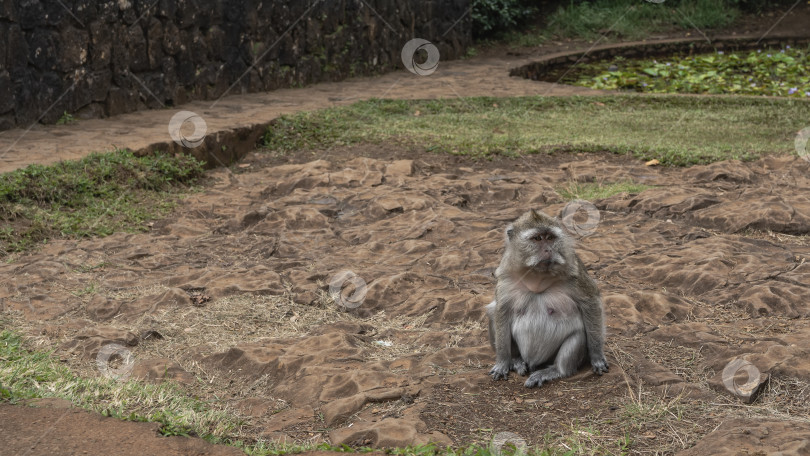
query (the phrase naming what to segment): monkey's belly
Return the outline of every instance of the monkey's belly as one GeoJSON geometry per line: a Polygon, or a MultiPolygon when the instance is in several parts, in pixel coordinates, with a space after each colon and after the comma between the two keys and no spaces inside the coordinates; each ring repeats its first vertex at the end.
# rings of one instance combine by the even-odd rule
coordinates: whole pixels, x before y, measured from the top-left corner
{"type": "Polygon", "coordinates": [[[533,369],[546,362],[552,361],[562,344],[570,337],[578,333],[584,333],[584,325],[578,311],[566,313],[559,310],[557,306],[551,306],[543,302],[536,302],[525,308],[514,320],[512,324],[512,336],[520,352],[521,358],[533,369]]]}

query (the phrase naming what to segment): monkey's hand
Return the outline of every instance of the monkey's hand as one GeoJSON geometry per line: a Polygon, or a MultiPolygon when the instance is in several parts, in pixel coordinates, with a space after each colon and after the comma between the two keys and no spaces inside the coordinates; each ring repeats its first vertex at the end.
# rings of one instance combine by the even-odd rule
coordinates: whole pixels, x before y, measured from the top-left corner
{"type": "Polygon", "coordinates": [[[528,364],[521,359],[517,358],[512,360],[511,366],[511,370],[515,371],[519,376],[526,376],[528,372],[528,364]]]}
{"type": "Polygon", "coordinates": [[[489,373],[493,380],[499,380],[501,379],[505,380],[508,378],[509,368],[510,367],[508,363],[499,363],[494,364],[496,365],[491,369],[489,373]]]}
{"type": "Polygon", "coordinates": [[[601,375],[609,371],[609,366],[603,354],[599,353],[601,354],[596,354],[591,356],[591,363],[593,370],[596,374],[601,375]]]}

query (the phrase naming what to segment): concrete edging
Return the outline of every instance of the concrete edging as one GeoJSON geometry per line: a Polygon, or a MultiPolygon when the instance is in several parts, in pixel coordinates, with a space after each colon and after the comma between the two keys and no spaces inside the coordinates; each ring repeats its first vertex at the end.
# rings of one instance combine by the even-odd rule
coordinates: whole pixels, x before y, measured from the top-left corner
{"type": "Polygon", "coordinates": [[[797,46],[810,44],[810,37],[782,37],[777,36],[765,38],[741,37],[718,37],[710,41],[704,38],[682,39],[673,39],[650,42],[645,41],[597,46],[587,50],[549,54],[534,62],[510,70],[510,76],[518,76],[536,81],[541,80],[547,75],[566,66],[571,66],[578,63],[588,63],[613,57],[644,58],[681,53],[696,54],[724,50],[736,51],[770,47],[797,46]]]}

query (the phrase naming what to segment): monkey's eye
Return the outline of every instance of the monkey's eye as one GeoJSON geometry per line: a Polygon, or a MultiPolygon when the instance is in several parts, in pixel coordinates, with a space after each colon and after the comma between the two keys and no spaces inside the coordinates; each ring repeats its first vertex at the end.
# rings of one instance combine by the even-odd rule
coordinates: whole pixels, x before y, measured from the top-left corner
{"type": "Polygon", "coordinates": [[[553,240],[555,239],[555,235],[553,233],[549,232],[545,232],[543,233],[539,233],[532,237],[533,240],[537,241],[541,241],[545,240],[548,241],[553,240]]]}

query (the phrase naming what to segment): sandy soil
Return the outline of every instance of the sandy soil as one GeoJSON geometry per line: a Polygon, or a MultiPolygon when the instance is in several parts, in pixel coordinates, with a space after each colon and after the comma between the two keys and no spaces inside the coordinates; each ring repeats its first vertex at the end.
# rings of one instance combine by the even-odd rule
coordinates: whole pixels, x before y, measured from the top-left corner
{"type": "MultiPolygon", "coordinates": [[[[541,444],[545,436],[581,434],[577,421],[598,431],[587,439],[613,448],[621,436],[630,435],[632,450],[673,452],[696,445],[713,454],[728,449],[734,429],[763,434],[734,442],[733,449],[771,451],[789,444],[810,450],[809,393],[810,239],[810,163],[794,158],[768,158],[752,163],[727,162],[684,169],[659,168],[612,155],[561,155],[477,162],[381,145],[286,157],[254,153],[234,172],[213,170],[205,192],[191,196],[171,217],[154,224],[148,234],[118,234],[102,239],[55,242],[0,268],[0,275],[10,278],[0,289],[6,314],[86,375],[99,375],[94,362],[104,344],[125,344],[134,356],[133,377],[155,380],[170,378],[186,383],[199,396],[224,400],[250,421],[246,436],[388,447],[433,441],[457,444],[489,441],[500,432],[511,432],[531,444],[541,444]],[[579,240],[579,253],[601,286],[608,317],[610,373],[599,378],[588,372],[532,390],[525,389],[520,378],[495,383],[486,375],[494,357],[487,343],[483,307],[493,297],[492,271],[499,259],[503,226],[531,206],[556,215],[566,205],[556,190],[574,182],[618,182],[626,179],[652,186],[639,194],[620,194],[596,202],[600,219],[595,231],[579,240]],[[745,405],[722,381],[723,368],[738,357],[751,363],[768,381],[752,405],[745,405]],[[330,294],[330,283],[347,269],[362,278],[338,297],[330,294]],[[668,403],[682,415],[678,420],[650,415],[649,411],[668,403]]],[[[737,388],[748,380],[738,375],[737,388]]]]}
{"type": "MultiPolygon", "coordinates": [[[[150,233],[77,241],[59,241],[0,266],[0,310],[5,318],[87,376],[101,375],[94,363],[101,347],[112,342],[124,345],[135,356],[130,375],[153,382],[169,378],[186,384],[197,396],[226,403],[250,422],[244,437],[390,446],[431,441],[460,444],[508,439],[529,444],[604,445],[603,452],[619,453],[623,436],[631,453],[736,454],[810,454],[809,286],[810,164],[796,159],[770,158],[747,164],[728,162],[685,170],[653,168],[618,156],[570,155],[477,163],[385,146],[367,146],[324,153],[302,152],[296,159],[252,154],[234,173],[214,170],[204,192],[193,196],[170,217],[154,223],[150,233]],[[530,206],[557,214],[565,205],[556,190],[573,182],[612,182],[629,179],[654,187],[637,195],[622,194],[595,203],[601,217],[594,233],[579,239],[580,254],[600,284],[608,313],[610,374],[596,378],[585,369],[574,377],[528,391],[516,376],[505,382],[492,382],[486,374],[494,358],[486,340],[482,306],[491,299],[504,225],[530,206]],[[362,278],[336,299],[329,294],[331,281],[349,269],[362,278]],[[744,402],[747,369],[761,375],[751,383],[760,391],[751,405],[744,402]]],[[[128,454],[236,454],[233,449],[188,439],[157,437],[155,424],[121,422],[68,407],[64,402],[45,400],[36,408],[0,405],[1,454],[128,454]]],[[[447,63],[447,78],[414,89],[397,74],[268,95],[255,102],[264,112],[275,102],[280,113],[352,101],[357,94],[407,98],[446,95],[458,82],[460,95],[550,93],[551,88],[507,77],[503,69],[519,60],[589,44],[565,42],[533,50],[490,49],[478,59],[447,63]]],[[[81,121],[81,130],[36,128],[30,133],[4,132],[5,145],[0,170],[85,154],[90,143],[104,149],[117,136],[117,146],[141,148],[161,139],[144,131],[165,131],[165,120],[148,111],[106,120],[81,121]]],[[[215,113],[205,111],[212,130],[257,122],[249,102],[256,94],[236,97],[215,113]]],[[[802,5],[782,20],[772,34],[805,33],[810,9],[802,5]]],[[[728,33],[761,33],[782,15],[776,11],[766,18],[748,18],[728,33]]],[[[553,94],[579,93],[583,90],[556,86],[553,94]]]]}

